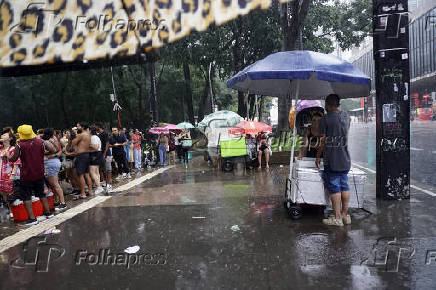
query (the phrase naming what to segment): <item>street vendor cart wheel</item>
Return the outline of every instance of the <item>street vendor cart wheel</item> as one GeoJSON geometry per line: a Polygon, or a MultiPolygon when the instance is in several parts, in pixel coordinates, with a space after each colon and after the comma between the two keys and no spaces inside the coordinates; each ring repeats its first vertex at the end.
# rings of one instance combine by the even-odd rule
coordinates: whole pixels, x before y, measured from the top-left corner
{"type": "Polygon", "coordinates": [[[225,172],[230,172],[234,169],[233,168],[234,165],[232,161],[228,159],[224,159],[222,165],[222,170],[225,172]]]}
{"type": "Polygon", "coordinates": [[[302,208],[300,206],[296,205],[291,205],[288,210],[288,213],[292,219],[296,220],[302,218],[303,214],[302,208]]]}

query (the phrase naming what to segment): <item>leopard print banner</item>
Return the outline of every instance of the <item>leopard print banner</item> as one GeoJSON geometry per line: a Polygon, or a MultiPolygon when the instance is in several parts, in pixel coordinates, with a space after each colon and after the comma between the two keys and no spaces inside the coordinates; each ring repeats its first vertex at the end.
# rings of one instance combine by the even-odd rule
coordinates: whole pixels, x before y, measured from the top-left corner
{"type": "Polygon", "coordinates": [[[0,68],[10,68],[23,65],[39,65],[110,59],[117,56],[128,56],[146,52],[163,44],[177,40],[189,34],[192,30],[203,31],[212,23],[221,24],[258,8],[267,9],[270,5],[272,0],[0,0],[0,68]]]}

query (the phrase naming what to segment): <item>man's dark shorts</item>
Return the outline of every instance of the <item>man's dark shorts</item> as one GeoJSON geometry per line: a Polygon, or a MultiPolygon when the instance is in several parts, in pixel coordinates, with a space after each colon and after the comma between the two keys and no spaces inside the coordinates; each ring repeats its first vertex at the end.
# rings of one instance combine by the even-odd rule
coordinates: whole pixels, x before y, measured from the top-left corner
{"type": "Polygon", "coordinates": [[[41,180],[31,181],[20,181],[19,185],[20,191],[20,196],[23,201],[27,201],[31,200],[32,195],[34,195],[39,198],[45,198],[46,196],[44,192],[44,179],[39,179],[41,180]]]}
{"type": "Polygon", "coordinates": [[[78,175],[82,175],[88,173],[89,173],[90,162],[90,158],[89,153],[81,153],[76,156],[74,162],[74,166],[78,175]]]}
{"type": "Polygon", "coordinates": [[[345,191],[349,191],[348,178],[348,171],[342,172],[334,172],[327,169],[327,171],[325,168],[323,178],[324,176],[324,183],[330,194],[334,194],[339,193],[345,191]]]}
{"type": "Polygon", "coordinates": [[[90,159],[90,165],[93,166],[100,166],[102,158],[102,152],[100,151],[95,152],[89,153],[90,159]]]}

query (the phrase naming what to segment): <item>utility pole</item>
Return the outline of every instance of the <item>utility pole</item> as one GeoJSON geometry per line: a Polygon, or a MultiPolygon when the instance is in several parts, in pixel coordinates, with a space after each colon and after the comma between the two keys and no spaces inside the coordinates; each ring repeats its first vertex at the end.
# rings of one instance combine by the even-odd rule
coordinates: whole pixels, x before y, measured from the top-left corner
{"type": "Polygon", "coordinates": [[[148,64],[150,73],[150,112],[152,123],[155,122],[159,122],[158,116],[157,99],[156,85],[155,68],[155,62],[154,60],[150,60],[148,64]]]}
{"type": "Polygon", "coordinates": [[[408,0],[373,0],[373,35],[376,81],[376,120],[377,124],[376,139],[377,171],[376,176],[377,184],[377,198],[387,200],[410,199],[410,102],[409,49],[408,8],[408,0]]]}
{"type": "Polygon", "coordinates": [[[214,99],[212,87],[211,75],[212,63],[211,61],[209,64],[208,76],[209,74],[209,87],[210,91],[209,94],[210,92],[211,106],[211,113],[215,112],[214,111],[214,99]]]}

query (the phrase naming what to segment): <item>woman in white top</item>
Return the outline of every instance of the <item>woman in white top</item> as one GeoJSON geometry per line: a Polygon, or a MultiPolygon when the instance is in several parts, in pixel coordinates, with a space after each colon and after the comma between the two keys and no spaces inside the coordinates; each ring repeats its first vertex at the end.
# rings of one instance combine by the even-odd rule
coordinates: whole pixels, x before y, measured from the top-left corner
{"type": "Polygon", "coordinates": [[[94,191],[96,195],[100,194],[104,191],[100,183],[100,176],[99,169],[102,162],[101,141],[97,134],[95,126],[90,128],[91,133],[90,150],[90,175],[93,182],[93,184],[98,188],[94,191]]]}

